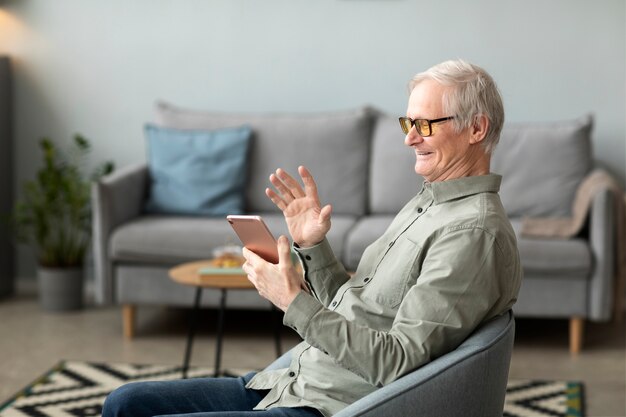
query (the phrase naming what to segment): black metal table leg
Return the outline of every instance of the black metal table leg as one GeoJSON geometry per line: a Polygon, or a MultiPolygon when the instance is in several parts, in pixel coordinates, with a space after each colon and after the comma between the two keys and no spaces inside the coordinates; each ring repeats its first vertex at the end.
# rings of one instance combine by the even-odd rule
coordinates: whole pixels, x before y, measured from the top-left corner
{"type": "Polygon", "coordinates": [[[183,362],[182,373],[182,378],[185,379],[187,378],[187,373],[191,356],[191,351],[194,337],[197,325],[199,311],[202,291],[201,287],[196,287],[195,299],[192,314],[189,327],[184,358],[183,362]]]}
{"type": "Polygon", "coordinates": [[[217,377],[221,374],[220,370],[223,333],[223,324],[226,305],[226,301],[227,289],[221,289],[220,309],[219,311],[217,333],[215,365],[215,369],[214,376],[217,377]]]}

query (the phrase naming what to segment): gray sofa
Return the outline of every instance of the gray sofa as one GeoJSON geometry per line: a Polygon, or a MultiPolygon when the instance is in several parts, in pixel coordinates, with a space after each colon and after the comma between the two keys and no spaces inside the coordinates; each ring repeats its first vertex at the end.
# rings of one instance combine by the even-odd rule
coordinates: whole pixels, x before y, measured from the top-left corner
{"type": "MultiPolygon", "coordinates": [[[[321,202],[333,204],[332,227],[328,237],[335,252],[348,269],[355,269],[365,247],[382,234],[400,208],[420,189],[423,180],[413,172],[414,155],[404,144],[397,118],[369,109],[319,114],[226,114],[188,110],[158,102],[155,113],[156,123],[161,126],[182,129],[215,129],[246,124],[252,127],[253,135],[248,163],[246,196],[247,212],[262,215],[275,235],[287,233],[282,216],[264,194],[269,175],[279,166],[295,174],[297,165],[307,165],[318,182],[321,202]]],[[[175,264],[209,257],[213,248],[238,241],[224,218],[144,214],[144,206],[150,183],[149,166],[144,163],[120,169],[93,186],[94,231],[93,235],[97,302],[123,305],[125,336],[132,337],[137,306],[149,304],[191,306],[194,290],[173,283],[166,273],[175,264]]],[[[610,191],[599,193],[593,203],[588,226],[582,234],[571,239],[531,239],[517,236],[525,276],[515,309],[517,317],[568,318],[572,324],[573,333],[578,334],[583,320],[604,321],[610,318],[612,300],[614,227],[610,191]]],[[[507,124],[492,160],[492,171],[503,175],[501,196],[515,229],[519,232],[522,217],[568,216],[577,187],[592,168],[591,143],[591,117],[571,121],[545,124],[507,124]]],[[[259,309],[269,305],[253,291],[238,291],[229,298],[229,307],[259,309]]],[[[218,306],[218,293],[207,292],[203,306],[218,306]]],[[[572,350],[580,349],[581,339],[575,336],[570,342],[572,350]]]]}

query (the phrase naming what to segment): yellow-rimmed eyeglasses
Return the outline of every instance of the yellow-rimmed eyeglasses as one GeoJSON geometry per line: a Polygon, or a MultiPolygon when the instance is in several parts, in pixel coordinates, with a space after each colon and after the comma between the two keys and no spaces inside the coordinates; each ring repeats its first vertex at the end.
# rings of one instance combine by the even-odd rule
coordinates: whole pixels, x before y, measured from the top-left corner
{"type": "Polygon", "coordinates": [[[400,117],[399,120],[400,125],[404,134],[408,134],[412,127],[415,126],[417,131],[420,136],[425,137],[431,136],[433,133],[432,128],[432,124],[444,122],[455,118],[455,116],[446,117],[431,120],[425,119],[413,119],[406,117],[400,117]]]}

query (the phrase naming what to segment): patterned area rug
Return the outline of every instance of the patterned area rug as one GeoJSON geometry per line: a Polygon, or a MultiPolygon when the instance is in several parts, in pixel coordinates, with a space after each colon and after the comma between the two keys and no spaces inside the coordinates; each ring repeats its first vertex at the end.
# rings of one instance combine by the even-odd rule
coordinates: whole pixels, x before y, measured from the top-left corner
{"type": "Polygon", "coordinates": [[[584,417],[583,386],[581,382],[514,380],[508,380],[503,417],[549,417],[584,417]]]}
{"type": "MultiPolygon", "coordinates": [[[[0,417],[93,417],[100,416],[103,402],[109,392],[126,382],[150,380],[173,380],[181,377],[181,368],[176,366],[109,364],[73,361],[63,361],[9,400],[0,406],[0,417]]],[[[575,382],[531,381],[513,380],[508,383],[504,417],[583,417],[583,385],[575,382]]],[[[212,375],[212,368],[191,368],[188,373],[188,377],[203,377],[212,375]]],[[[249,370],[229,369],[228,373],[244,375],[249,370]]]]}

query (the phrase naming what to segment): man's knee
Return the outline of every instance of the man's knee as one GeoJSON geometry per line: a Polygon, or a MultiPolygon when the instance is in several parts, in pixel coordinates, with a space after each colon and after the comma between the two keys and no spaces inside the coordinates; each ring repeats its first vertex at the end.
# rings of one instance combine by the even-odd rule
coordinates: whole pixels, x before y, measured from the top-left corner
{"type": "Polygon", "coordinates": [[[149,383],[128,383],[112,391],[107,397],[104,403],[102,417],[107,417],[140,416],[140,411],[141,405],[146,403],[147,399],[146,397],[150,395],[149,383]]]}

